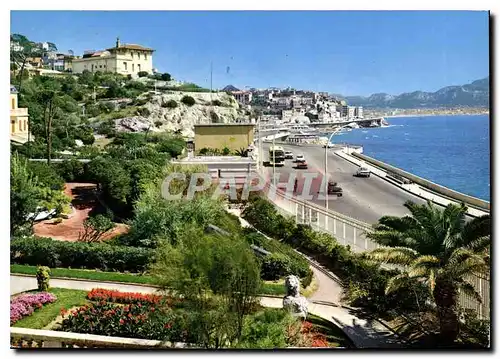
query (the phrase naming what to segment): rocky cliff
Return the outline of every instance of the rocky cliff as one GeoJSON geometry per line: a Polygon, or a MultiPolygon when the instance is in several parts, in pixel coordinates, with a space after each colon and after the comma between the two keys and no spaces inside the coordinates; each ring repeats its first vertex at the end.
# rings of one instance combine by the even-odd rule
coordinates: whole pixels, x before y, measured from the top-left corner
{"type": "Polygon", "coordinates": [[[153,95],[149,94],[142,95],[139,100],[143,99],[148,101],[142,106],[141,115],[116,119],[115,124],[118,131],[144,131],[148,130],[156,132],[165,131],[181,131],[182,135],[189,137],[194,136],[194,124],[205,124],[213,122],[220,123],[231,123],[246,116],[246,111],[240,108],[234,97],[222,92],[217,93],[195,92],[181,92],[175,91],[153,95]],[[185,96],[191,96],[194,100],[194,104],[190,106],[183,103],[181,99],[185,96]]]}

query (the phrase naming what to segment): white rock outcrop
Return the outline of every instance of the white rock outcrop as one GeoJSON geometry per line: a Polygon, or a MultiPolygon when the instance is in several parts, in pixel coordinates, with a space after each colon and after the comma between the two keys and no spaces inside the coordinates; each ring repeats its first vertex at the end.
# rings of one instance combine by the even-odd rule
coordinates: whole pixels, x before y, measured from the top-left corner
{"type": "Polygon", "coordinates": [[[148,115],[124,118],[115,120],[115,124],[118,131],[144,131],[148,130],[156,132],[161,131],[181,131],[182,135],[189,137],[194,137],[194,124],[207,124],[212,122],[223,123],[231,123],[241,118],[245,117],[245,111],[241,109],[234,97],[222,92],[214,93],[182,92],[173,91],[166,93],[152,95],[143,107],[150,111],[148,115]],[[186,105],[180,101],[186,95],[191,97],[195,100],[195,104],[191,106],[186,105]],[[173,100],[178,105],[174,108],[167,106],[167,103],[173,100]]]}

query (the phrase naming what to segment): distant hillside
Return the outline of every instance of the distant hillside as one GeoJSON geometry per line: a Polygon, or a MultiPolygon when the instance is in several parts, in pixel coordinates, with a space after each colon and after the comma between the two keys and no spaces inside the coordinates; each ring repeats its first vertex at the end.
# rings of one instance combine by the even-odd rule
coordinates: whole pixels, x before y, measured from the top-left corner
{"type": "Polygon", "coordinates": [[[468,84],[460,86],[451,86],[445,87],[435,92],[429,92],[417,91],[409,93],[404,93],[396,96],[383,93],[376,93],[368,97],[356,96],[350,96],[344,97],[349,105],[358,106],[362,106],[368,108],[424,108],[443,107],[458,106],[481,107],[489,107],[489,77],[487,77],[468,84]]]}
{"type": "Polygon", "coordinates": [[[227,92],[239,91],[240,90],[232,85],[229,85],[227,86],[222,89],[222,91],[227,92]]]}

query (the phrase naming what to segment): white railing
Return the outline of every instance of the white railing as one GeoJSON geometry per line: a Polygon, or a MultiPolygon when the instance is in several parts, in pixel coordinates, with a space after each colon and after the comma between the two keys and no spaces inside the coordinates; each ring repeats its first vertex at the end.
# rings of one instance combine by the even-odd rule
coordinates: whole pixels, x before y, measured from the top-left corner
{"type": "MultiPolygon", "coordinates": [[[[307,224],[316,230],[326,232],[332,235],[342,244],[348,246],[355,252],[359,253],[375,249],[381,246],[368,239],[365,233],[373,231],[372,226],[368,224],[334,211],[329,210],[314,203],[296,198],[278,189],[275,189],[272,184],[267,187],[269,187],[269,198],[275,206],[279,213],[283,215],[295,218],[296,223],[307,224]]],[[[483,303],[478,302],[474,297],[462,292],[459,299],[460,305],[465,308],[475,309],[479,317],[485,319],[490,318],[490,281],[485,278],[481,278],[472,274],[468,280],[482,297],[483,303]]]]}
{"type": "MultiPolygon", "coordinates": [[[[118,337],[106,336],[68,332],[22,328],[10,327],[10,336],[11,348],[92,348],[121,349],[187,349],[185,348],[196,349],[201,347],[181,342],[174,342],[118,337]]],[[[324,348],[315,348],[289,347],[286,349],[326,349],[324,348]]],[[[344,349],[342,346],[336,349],[344,349]]]]}
{"type": "Polygon", "coordinates": [[[156,348],[160,349],[171,348],[186,348],[193,347],[186,343],[175,343],[164,341],[117,337],[106,336],[68,332],[22,328],[10,327],[11,348],[111,348],[134,349],[140,348],[145,349],[152,349],[156,348]]]}

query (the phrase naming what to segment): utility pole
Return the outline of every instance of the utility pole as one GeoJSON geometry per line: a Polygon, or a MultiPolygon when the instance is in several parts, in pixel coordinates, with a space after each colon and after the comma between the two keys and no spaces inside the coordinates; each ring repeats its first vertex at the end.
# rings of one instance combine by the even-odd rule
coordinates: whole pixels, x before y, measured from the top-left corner
{"type": "Polygon", "coordinates": [[[212,93],[213,85],[213,63],[211,60],[210,67],[210,103],[211,115],[210,122],[213,122],[213,117],[214,119],[213,112],[214,114],[213,105],[213,97],[212,93]]]}
{"type": "MultiPolygon", "coordinates": [[[[325,149],[325,175],[324,173],[325,179],[325,207],[328,212],[329,207],[328,194],[328,165],[327,167],[328,153],[329,145],[332,138],[337,132],[338,131],[333,131],[330,135],[327,142],[325,149]]],[[[327,220],[327,219],[328,218],[324,219],[327,220]]]]}
{"type": "Polygon", "coordinates": [[[273,183],[274,187],[276,187],[275,178],[275,147],[274,149],[275,143],[275,135],[273,135],[272,148],[272,152],[271,150],[272,155],[273,165],[273,183]]]}
{"type": "Polygon", "coordinates": [[[260,117],[256,120],[258,121],[257,124],[258,142],[258,167],[257,165],[259,173],[261,171],[262,161],[261,142],[261,138],[260,121],[260,117]]]}

